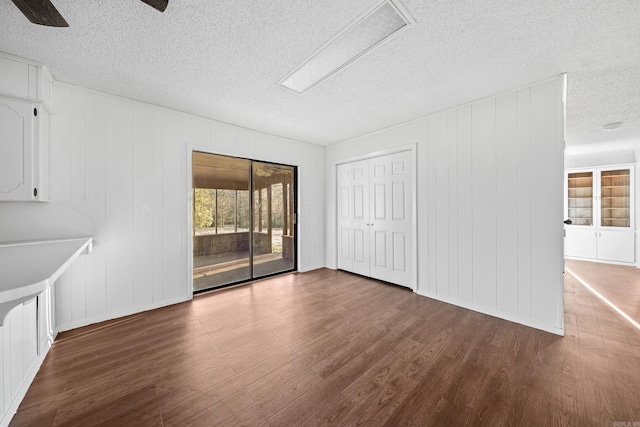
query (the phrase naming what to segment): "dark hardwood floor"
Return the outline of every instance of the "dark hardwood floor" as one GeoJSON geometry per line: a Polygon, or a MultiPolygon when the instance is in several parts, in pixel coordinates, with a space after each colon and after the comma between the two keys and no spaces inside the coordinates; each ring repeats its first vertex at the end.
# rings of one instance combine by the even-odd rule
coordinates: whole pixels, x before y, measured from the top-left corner
{"type": "MultiPolygon", "coordinates": [[[[615,421],[640,421],[640,332],[567,273],[565,289],[566,337],[561,337],[419,296],[405,289],[344,273],[323,269],[308,273],[279,276],[244,286],[197,296],[193,301],[67,332],[59,335],[12,422],[12,426],[90,425],[131,426],[161,425],[248,426],[385,425],[389,426],[538,425],[612,426],[615,421]]],[[[612,286],[601,280],[609,295],[624,292],[625,312],[640,317],[640,272],[631,267],[613,267],[612,286]]],[[[598,265],[572,262],[571,271],[597,276],[598,265]]]]}

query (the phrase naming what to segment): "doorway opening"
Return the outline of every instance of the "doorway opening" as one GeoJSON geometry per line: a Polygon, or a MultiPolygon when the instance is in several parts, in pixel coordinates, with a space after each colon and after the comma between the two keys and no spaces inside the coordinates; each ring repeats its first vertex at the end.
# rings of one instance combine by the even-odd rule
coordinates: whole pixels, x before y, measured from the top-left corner
{"type": "Polygon", "coordinates": [[[192,154],[193,227],[193,293],[236,284],[257,278],[297,270],[296,249],[296,167],[195,151],[192,154]]]}

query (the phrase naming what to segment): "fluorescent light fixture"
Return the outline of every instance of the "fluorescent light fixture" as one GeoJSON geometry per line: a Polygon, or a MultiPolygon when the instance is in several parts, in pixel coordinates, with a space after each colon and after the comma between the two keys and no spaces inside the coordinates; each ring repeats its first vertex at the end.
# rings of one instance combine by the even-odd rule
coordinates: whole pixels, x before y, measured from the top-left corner
{"type": "Polygon", "coordinates": [[[602,129],[605,131],[614,131],[620,128],[623,124],[623,122],[612,122],[614,123],[609,123],[602,126],[602,129]]]}
{"type": "Polygon", "coordinates": [[[407,26],[415,23],[406,10],[397,0],[387,0],[378,4],[352,23],[345,29],[312,55],[293,71],[283,78],[277,84],[296,93],[301,94],[312,88],[354,61],[389,39],[407,26]]]}

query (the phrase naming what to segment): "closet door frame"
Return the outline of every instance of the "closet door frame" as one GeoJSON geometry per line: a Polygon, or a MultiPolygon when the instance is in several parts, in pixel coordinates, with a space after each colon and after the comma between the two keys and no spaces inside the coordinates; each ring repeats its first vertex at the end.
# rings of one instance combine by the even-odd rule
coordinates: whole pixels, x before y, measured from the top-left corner
{"type": "Polygon", "coordinates": [[[413,267],[411,274],[411,283],[409,288],[416,292],[418,279],[417,234],[418,236],[417,215],[417,143],[411,143],[389,149],[372,152],[357,156],[341,159],[334,162],[333,167],[334,175],[336,179],[336,195],[334,216],[336,223],[335,242],[336,246],[335,255],[335,264],[338,269],[340,265],[339,259],[340,253],[339,246],[341,242],[340,229],[340,214],[339,210],[340,206],[339,198],[341,197],[339,173],[339,167],[343,165],[404,152],[411,152],[411,165],[413,169],[413,183],[410,195],[412,199],[411,214],[411,224],[414,237],[408,249],[413,267]]]}

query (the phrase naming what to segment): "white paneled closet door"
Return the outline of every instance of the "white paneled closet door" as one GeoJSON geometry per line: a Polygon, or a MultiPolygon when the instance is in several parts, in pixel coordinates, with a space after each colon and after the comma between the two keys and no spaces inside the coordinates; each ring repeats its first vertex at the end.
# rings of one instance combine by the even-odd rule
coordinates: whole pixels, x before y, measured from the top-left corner
{"type": "Polygon", "coordinates": [[[402,152],[346,164],[339,165],[337,170],[338,194],[338,268],[344,270],[401,285],[414,288],[415,267],[413,211],[413,197],[414,175],[410,151],[402,152]]]}

